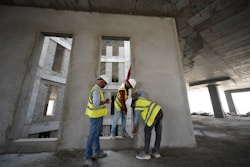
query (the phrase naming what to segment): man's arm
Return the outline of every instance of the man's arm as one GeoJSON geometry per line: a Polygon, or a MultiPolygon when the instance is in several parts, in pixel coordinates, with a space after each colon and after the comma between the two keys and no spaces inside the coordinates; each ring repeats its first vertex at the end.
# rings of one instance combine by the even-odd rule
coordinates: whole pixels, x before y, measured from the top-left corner
{"type": "Polygon", "coordinates": [[[139,110],[135,110],[134,122],[133,123],[134,126],[138,126],[140,114],[142,112],[139,110]]]}
{"type": "Polygon", "coordinates": [[[137,132],[137,128],[139,123],[139,119],[141,111],[139,110],[135,110],[135,114],[134,119],[132,130],[131,129],[132,134],[135,134],[137,132]]]}
{"type": "Polygon", "coordinates": [[[124,113],[127,113],[127,109],[125,101],[126,101],[125,98],[125,91],[123,90],[121,90],[119,91],[120,95],[120,101],[122,105],[122,109],[124,113]]]}
{"type": "Polygon", "coordinates": [[[92,95],[93,99],[93,102],[94,106],[97,106],[95,107],[100,106],[100,101],[101,103],[100,98],[99,91],[98,90],[94,90],[92,95]]]}
{"type": "Polygon", "coordinates": [[[97,106],[95,107],[102,105],[106,103],[106,104],[110,103],[110,99],[108,98],[107,97],[105,101],[101,101],[100,98],[100,94],[98,90],[94,90],[93,93],[92,97],[93,95],[93,102],[94,106],[97,106]]]}

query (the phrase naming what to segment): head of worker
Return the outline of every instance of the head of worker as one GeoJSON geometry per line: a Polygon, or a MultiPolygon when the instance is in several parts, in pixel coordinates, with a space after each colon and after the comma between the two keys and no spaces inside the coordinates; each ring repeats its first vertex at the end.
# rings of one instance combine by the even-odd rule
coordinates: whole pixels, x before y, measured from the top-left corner
{"type": "Polygon", "coordinates": [[[136,101],[137,101],[139,97],[144,97],[145,99],[145,92],[143,91],[135,91],[137,92],[133,92],[131,96],[132,97],[131,108],[134,109],[136,101]]]}
{"type": "Polygon", "coordinates": [[[108,83],[109,85],[109,77],[108,79],[107,75],[100,75],[99,79],[98,77],[97,85],[98,85],[102,88],[104,88],[108,83]]]}
{"type": "Polygon", "coordinates": [[[134,79],[129,79],[125,84],[128,89],[133,88],[137,87],[136,86],[136,80],[134,79]]]}

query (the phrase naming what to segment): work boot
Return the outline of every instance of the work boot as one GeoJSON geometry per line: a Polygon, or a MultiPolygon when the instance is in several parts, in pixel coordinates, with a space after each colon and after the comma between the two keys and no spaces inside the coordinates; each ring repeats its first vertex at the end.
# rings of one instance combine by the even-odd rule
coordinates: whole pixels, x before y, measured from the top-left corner
{"type": "Polygon", "coordinates": [[[116,139],[116,135],[113,133],[111,133],[111,138],[112,140],[116,139]]]}
{"type": "Polygon", "coordinates": [[[99,166],[98,161],[92,158],[87,158],[89,159],[84,160],[83,165],[85,167],[98,167],[99,166]]]}
{"type": "Polygon", "coordinates": [[[136,154],[136,158],[142,160],[146,160],[151,159],[151,155],[149,154],[147,154],[143,151],[137,155],[136,154]]]}
{"type": "Polygon", "coordinates": [[[97,159],[107,157],[107,153],[106,153],[102,151],[99,152],[94,154],[93,157],[93,158],[97,159]]]}

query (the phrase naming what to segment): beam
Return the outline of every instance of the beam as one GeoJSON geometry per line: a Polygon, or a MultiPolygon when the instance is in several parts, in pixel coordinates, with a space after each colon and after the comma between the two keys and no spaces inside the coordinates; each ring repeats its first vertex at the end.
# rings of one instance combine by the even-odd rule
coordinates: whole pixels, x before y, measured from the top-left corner
{"type": "Polygon", "coordinates": [[[230,80],[232,78],[228,77],[217,77],[219,78],[214,78],[206,80],[197,81],[193,82],[190,82],[189,85],[190,87],[193,86],[201,85],[206,84],[215,84],[217,82],[230,80]]]}

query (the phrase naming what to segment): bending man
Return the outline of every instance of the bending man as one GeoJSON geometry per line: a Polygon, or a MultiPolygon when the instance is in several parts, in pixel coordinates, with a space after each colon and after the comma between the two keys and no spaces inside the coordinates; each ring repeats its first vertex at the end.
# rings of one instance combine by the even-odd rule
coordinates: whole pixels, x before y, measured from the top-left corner
{"type": "Polygon", "coordinates": [[[135,113],[134,121],[132,130],[132,134],[136,133],[136,132],[138,128],[139,117],[141,116],[141,117],[145,123],[144,128],[144,148],[142,152],[137,155],[136,156],[137,159],[141,159],[142,160],[151,158],[151,155],[156,158],[160,158],[160,149],[162,130],[162,126],[163,112],[160,105],[157,104],[143,97],[141,97],[145,94],[142,92],[137,92],[132,94],[132,98],[133,98],[131,106],[133,109],[135,113]],[[155,128],[156,135],[155,139],[154,148],[153,148],[150,153],[150,149],[151,133],[153,128],[155,128]]]}

